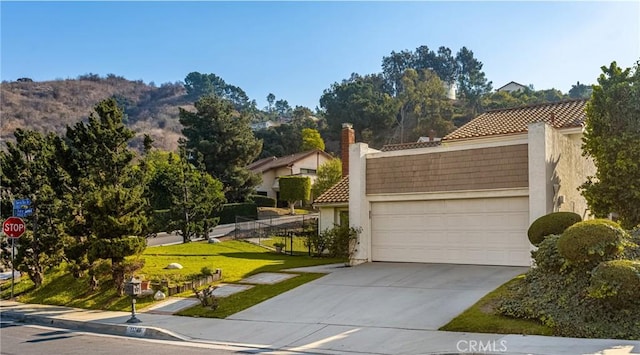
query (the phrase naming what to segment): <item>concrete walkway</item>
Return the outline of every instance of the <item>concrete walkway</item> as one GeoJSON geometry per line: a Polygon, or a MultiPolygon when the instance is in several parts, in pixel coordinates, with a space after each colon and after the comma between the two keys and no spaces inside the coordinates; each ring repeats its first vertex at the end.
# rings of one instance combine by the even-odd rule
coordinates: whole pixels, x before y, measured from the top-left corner
{"type": "MultiPolygon", "coordinates": [[[[457,286],[443,284],[446,266],[428,271],[412,264],[367,264],[353,268],[329,268],[333,273],[239,313],[228,319],[208,319],[144,313],[137,316],[144,322],[131,326],[125,323],[131,314],[124,312],[91,311],[63,307],[26,304],[4,301],[0,305],[2,320],[9,318],[34,323],[110,334],[233,345],[251,352],[274,352],[344,354],[440,354],[477,353],[508,354],[598,354],[605,355],[640,354],[640,341],[596,339],[581,339],[534,336],[442,332],[434,329],[446,318],[419,321],[432,315],[424,312],[430,307],[439,307],[457,293],[462,294],[479,287],[473,279],[483,273],[471,267],[467,276],[456,272],[457,286]],[[413,293],[431,306],[412,312],[403,309],[405,298],[412,304],[409,296],[394,295],[383,290],[392,287],[413,293]],[[358,288],[379,291],[380,297],[391,297],[390,302],[374,305],[370,299],[371,292],[365,293],[358,288]],[[352,305],[359,300],[362,306],[351,311],[341,307],[342,301],[352,305]],[[438,289],[447,291],[434,301],[428,299],[438,294],[429,294],[438,289]],[[324,298],[319,298],[314,288],[325,288],[324,298]],[[296,297],[303,297],[306,305],[291,303],[296,297]],[[350,297],[345,296],[350,289],[354,294],[350,297]],[[354,284],[340,284],[347,279],[354,284]],[[349,319],[341,314],[349,312],[349,319]],[[401,318],[407,319],[402,326],[401,318]]],[[[487,291],[492,288],[491,283],[508,276],[499,272],[492,277],[485,275],[482,283],[487,291]]],[[[466,297],[451,301],[461,307],[466,297]]]]}

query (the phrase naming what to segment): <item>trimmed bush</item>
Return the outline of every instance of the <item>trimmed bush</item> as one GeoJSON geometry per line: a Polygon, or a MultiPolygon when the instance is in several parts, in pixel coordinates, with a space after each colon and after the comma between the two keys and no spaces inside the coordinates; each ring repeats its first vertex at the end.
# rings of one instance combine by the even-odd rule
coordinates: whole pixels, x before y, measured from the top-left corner
{"type": "Polygon", "coordinates": [[[252,202],[247,202],[243,203],[235,203],[227,204],[223,205],[222,209],[219,213],[220,221],[219,219],[219,224],[228,224],[236,222],[236,216],[240,216],[250,218],[257,218],[258,213],[256,204],[252,202]]]}
{"type": "Polygon", "coordinates": [[[538,218],[532,223],[527,232],[529,240],[533,245],[538,246],[543,241],[546,236],[554,234],[559,235],[563,233],[567,228],[582,220],[579,214],[571,212],[554,212],[538,218]]]}
{"type": "Polygon", "coordinates": [[[532,252],[532,257],[535,261],[537,267],[546,272],[559,272],[567,261],[562,257],[558,251],[557,243],[560,237],[561,236],[552,234],[545,237],[543,241],[539,244],[538,249],[532,252]]]}
{"type": "Polygon", "coordinates": [[[614,260],[601,263],[596,267],[592,273],[591,282],[589,289],[589,296],[595,298],[604,299],[618,307],[629,307],[639,302],[638,294],[640,291],[640,262],[629,260],[614,260]]]}
{"type": "Polygon", "coordinates": [[[249,200],[255,203],[257,207],[276,207],[276,199],[265,196],[259,195],[249,195],[249,200]]]}
{"type": "Polygon", "coordinates": [[[571,264],[591,267],[600,262],[614,259],[622,252],[627,238],[627,234],[617,223],[603,219],[596,219],[577,223],[565,230],[558,241],[558,250],[561,256],[565,258],[571,264]]]}

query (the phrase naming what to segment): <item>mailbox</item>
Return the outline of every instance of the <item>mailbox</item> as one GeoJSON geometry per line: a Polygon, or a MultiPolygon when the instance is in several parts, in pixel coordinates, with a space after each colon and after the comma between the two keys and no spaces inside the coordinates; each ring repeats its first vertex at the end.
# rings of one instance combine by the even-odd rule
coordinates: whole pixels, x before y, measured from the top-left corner
{"type": "Polygon", "coordinates": [[[136,298],[137,296],[141,295],[142,290],[141,289],[141,281],[133,277],[129,281],[125,283],[124,291],[127,295],[131,296],[132,308],[132,314],[130,319],[125,322],[130,323],[137,323],[142,322],[136,316],[136,308],[135,310],[136,298]]]}
{"type": "Polygon", "coordinates": [[[129,281],[125,283],[125,287],[124,290],[127,295],[134,297],[141,295],[142,292],[141,287],[141,281],[133,277],[129,281]]]}

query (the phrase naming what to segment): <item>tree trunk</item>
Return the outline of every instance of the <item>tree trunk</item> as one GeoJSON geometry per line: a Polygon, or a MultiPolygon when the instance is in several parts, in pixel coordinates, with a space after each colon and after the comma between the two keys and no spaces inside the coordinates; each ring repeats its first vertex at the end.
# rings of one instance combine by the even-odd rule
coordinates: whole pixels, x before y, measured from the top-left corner
{"type": "Polygon", "coordinates": [[[116,287],[117,293],[120,297],[124,295],[124,290],[125,272],[123,262],[120,258],[112,258],[112,275],[113,281],[116,287]]]}
{"type": "Polygon", "coordinates": [[[288,201],[289,206],[290,210],[290,214],[293,215],[295,215],[295,201],[288,201]]]}
{"type": "Polygon", "coordinates": [[[30,268],[28,274],[36,289],[40,287],[42,285],[44,276],[42,272],[36,269],[30,268]]]}

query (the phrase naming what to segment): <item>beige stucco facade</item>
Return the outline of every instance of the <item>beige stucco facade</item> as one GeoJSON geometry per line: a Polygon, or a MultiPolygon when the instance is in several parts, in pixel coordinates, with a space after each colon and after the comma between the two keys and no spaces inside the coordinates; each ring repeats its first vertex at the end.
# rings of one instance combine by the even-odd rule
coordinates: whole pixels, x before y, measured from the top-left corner
{"type": "Polygon", "coordinates": [[[278,180],[280,176],[289,176],[291,175],[306,176],[310,177],[313,185],[317,177],[316,174],[318,167],[330,160],[331,158],[324,154],[317,153],[307,156],[296,161],[289,166],[282,166],[263,171],[262,174],[262,183],[256,187],[256,192],[266,193],[267,197],[276,198],[279,190],[278,180]]]}
{"type": "MultiPolygon", "coordinates": [[[[420,208],[430,208],[448,200],[456,203],[457,215],[452,214],[450,220],[457,220],[470,215],[486,200],[486,205],[516,202],[525,207],[513,218],[524,219],[513,229],[519,239],[514,246],[514,251],[521,255],[516,258],[505,257],[503,265],[523,265],[523,257],[529,262],[528,251],[533,247],[528,244],[526,233],[529,224],[542,215],[555,211],[573,211],[588,219],[589,215],[586,202],[577,189],[595,170],[593,162],[581,155],[581,128],[567,129],[561,132],[543,123],[530,124],[527,132],[507,136],[481,138],[465,141],[445,142],[438,147],[386,152],[376,151],[361,143],[350,145],[349,224],[362,230],[352,260],[353,264],[372,261],[372,223],[372,205],[378,209],[388,206],[401,214],[404,205],[398,203],[414,201],[422,203],[420,208]],[[469,209],[465,210],[464,201],[468,201],[469,209]]],[[[473,223],[481,228],[483,216],[478,215],[473,223]]],[[[492,238],[494,231],[478,238],[492,238]]],[[[394,230],[395,234],[402,235],[401,230],[394,230]]],[[[463,233],[455,238],[465,238],[463,233]]],[[[418,217],[414,223],[421,224],[418,217]]],[[[496,208],[494,214],[502,209],[496,208]]]]}

